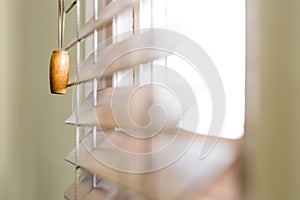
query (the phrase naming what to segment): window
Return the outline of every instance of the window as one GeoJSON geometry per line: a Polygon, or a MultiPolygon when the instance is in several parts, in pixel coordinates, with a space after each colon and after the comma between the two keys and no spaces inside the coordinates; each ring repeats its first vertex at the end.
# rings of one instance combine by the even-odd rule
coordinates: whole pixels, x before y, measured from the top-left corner
{"type": "MultiPolygon", "coordinates": [[[[242,137],[244,130],[245,92],[245,1],[229,0],[161,0],[143,0],[138,8],[135,8],[135,15],[139,17],[138,24],[138,28],[166,28],[180,33],[185,35],[200,45],[213,61],[221,77],[225,91],[226,105],[226,117],[222,133],[222,137],[235,139],[242,137]],[[140,8],[141,12],[138,12],[140,8]]],[[[208,132],[213,112],[210,94],[202,77],[196,73],[192,66],[182,59],[172,54],[165,60],[161,59],[153,62],[163,65],[167,63],[168,68],[170,68],[181,74],[188,81],[197,97],[199,120],[199,126],[196,132],[205,134],[208,132]]],[[[132,10],[128,9],[115,18],[114,30],[115,34],[132,30],[132,10]]],[[[141,82],[145,81],[151,72],[147,69],[141,66],[140,77],[141,82]]],[[[158,76],[153,70],[153,77],[158,76]]],[[[182,127],[188,129],[190,127],[182,127]]]]}

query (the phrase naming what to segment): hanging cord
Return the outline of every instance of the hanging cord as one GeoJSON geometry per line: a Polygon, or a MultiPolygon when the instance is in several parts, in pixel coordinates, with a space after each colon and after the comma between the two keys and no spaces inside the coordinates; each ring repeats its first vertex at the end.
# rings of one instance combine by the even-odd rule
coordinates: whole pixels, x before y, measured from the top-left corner
{"type": "Polygon", "coordinates": [[[63,0],[58,0],[58,39],[57,37],[58,41],[58,49],[62,50],[61,49],[61,11],[62,7],[61,6],[61,1],[63,0]]]}
{"type": "Polygon", "coordinates": [[[60,0],[62,1],[61,8],[62,6],[61,14],[62,12],[61,17],[62,18],[61,21],[62,19],[61,26],[61,49],[63,49],[64,44],[64,40],[65,24],[65,0],[60,0]]]}
{"type": "MultiPolygon", "coordinates": [[[[76,126],[76,136],[75,141],[76,145],[75,150],[75,166],[76,164],[75,173],[75,200],[79,200],[79,179],[80,175],[79,170],[79,160],[80,140],[80,127],[78,126],[79,118],[80,95],[80,85],[79,83],[76,87],[76,105],[75,120],[77,125],[76,126]]],[[[80,22],[80,0],[76,0],[76,36],[77,40],[79,38],[80,22]]],[[[80,50],[80,42],[77,43],[76,54],[76,80],[79,80],[80,64],[80,59],[81,61],[80,55],[81,51],[80,50]]]]}
{"type": "MultiPolygon", "coordinates": [[[[150,7],[151,5],[151,21],[150,28],[153,29],[153,19],[154,21],[153,16],[153,0],[151,0],[150,4],[151,3],[150,7]]],[[[151,83],[152,85],[153,83],[153,75],[154,77],[153,72],[154,74],[153,67],[153,59],[151,62],[151,69],[150,67],[151,71],[150,73],[151,75],[151,79],[150,77],[151,83]]]]}
{"type": "MultiPolygon", "coordinates": [[[[134,35],[135,31],[135,15],[134,6],[132,9],[132,35],[134,35]]],[[[134,86],[136,82],[135,81],[135,77],[136,79],[135,74],[136,71],[135,68],[133,68],[132,75],[132,81],[134,86]]]]}
{"type": "MultiPolygon", "coordinates": [[[[165,0],[165,27],[169,26],[168,25],[168,0],[165,0]]],[[[165,62],[165,82],[167,85],[168,73],[168,56],[167,56],[164,58],[165,62]]]]}
{"type": "Polygon", "coordinates": [[[135,11],[133,6],[132,13],[132,29],[134,35],[135,29],[135,11]]]}
{"type": "Polygon", "coordinates": [[[58,0],[58,49],[61,50],[63,49],[64,38],[65,24],[65,0],[58,0]]]}
{"type": "MultiPolygon", "coordinates": [[[[97,29],[94,30],[93,41],[93,51],[94,63],[96,64],[98,61],[97,56],[98,56],[97,52],[98,40],[98,33],[97,29]]],[[[97,83],[97,79],[96,77],[93,81],[93,106],[97,106],[97,87],[98,87],[97,83]]],[[[93,148],[94,150],[97,146],[97,127],[95,124],[93,127],[93,137],[92,142],[93,148]]],[[[98,17],[98,0],[94,0],[94,20],[97,21],[98,17]]],[[[96,174],[93,174],[92,179],[92,185],[95,189],[97,186],[97,178],[96,174]]]]}
{"type": "Polygon", "coordinates": [[[68,52],[63,50],[63,46],[64,26],[64,20],[65,16],[64,11],[64,6],[65,0],[58,0],[58,12],[57,16],[58,20],[57,26],[58,24],[57,31],[57,49],[53,51],[51,56],[50,63],[49,73],[50,83],[50,90],[52,94],[65,94],[68,86],[68,81],[70,69],[69,55],[68,52]]]}

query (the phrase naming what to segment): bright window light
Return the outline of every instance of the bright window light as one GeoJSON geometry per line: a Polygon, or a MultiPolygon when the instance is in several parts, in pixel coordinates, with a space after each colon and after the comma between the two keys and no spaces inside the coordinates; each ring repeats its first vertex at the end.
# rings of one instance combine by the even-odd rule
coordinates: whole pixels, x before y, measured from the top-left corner
{"type": "MultiPolygon", "coordinates": [[[[153,10],[152,23],[154,27],[165,27],[183,34],[198,43],[207,53],[213,61],[222,79],[225,91],[226,103],[226,117],[224,127],[222,133],[222,137],[235,139],[243,136],[244,132],[245,94],[245,0],[152,0],[152,6],[153,10]]],[[[188,64],[174,56],[168,59],[168,67],[172,68],[180,73],[189,80],[198,99],[199,119],[199,127],[197,132],[202,133],[207,133],[212,115],[212,105],[210,100],[210,96],[201,77],[196,75],[188,64]]],[[[149,15],[151,21],[151,12],[146,12],[148,20],[144,20],[145,23],[140,25],[145,27],[149,26],[149,15]]],[[[149,9],[150,1],[147,1],[146,9],[149,9]]]]}
{"type": "MultiPolygon", "coordinates": [[[[245,0],[142,0],[140,7],[139,18],[140,28],[164,28],[176,31],[188,37],[200,45],[213,61],[221,77],[225,91],[226,103],[226,117],[221,137],[236,139],[242,137],[244,132],[245,94],[245,0]]],[[[208,132],[212,116],[212,105],[210,95],[203,78],[195,72],[191,66],[181,58],[174,56],[167,57],[167,66],[173,69],[182,75],[188,81],[197,97],[199,115],[199,126],[197,132],[207,134],[208,132]]],[[[145,77],[149,70],[141,70],[141,77],[145,77]]],[[[131,17],[131,12],[128,12],[128,17],[131,17]]],[[[119,18],[119,24],[123,20],[119,18]]],[[[162,61],[155,61],[159,63],[162,61]]]]}

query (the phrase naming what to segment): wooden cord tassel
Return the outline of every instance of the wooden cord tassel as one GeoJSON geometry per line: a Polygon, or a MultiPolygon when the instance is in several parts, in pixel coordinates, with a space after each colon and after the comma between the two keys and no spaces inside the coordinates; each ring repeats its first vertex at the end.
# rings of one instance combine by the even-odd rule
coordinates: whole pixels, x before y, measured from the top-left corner
{"type": "Polygon", "coordinates": [[[50,89],[52,94],[65,94],[67,89],[69,73],[70,69],[70,65],[68,52],[63,50],[62,45],[63,47],[64,27],[65,13],[64,4],[64,0],[58,0],[58,49],[60,50],[54,50],[52,53],[50,63],[50,89]]]}
{"type": "Polygon", "coordinates": [[[68,52],[67,51],[59,50],[54,50],[51,57],[50,66],[50,85],[51,93],[54,94],[65,94],[67,89],[69,73],[70,69],[69,58],[68,52]]]}

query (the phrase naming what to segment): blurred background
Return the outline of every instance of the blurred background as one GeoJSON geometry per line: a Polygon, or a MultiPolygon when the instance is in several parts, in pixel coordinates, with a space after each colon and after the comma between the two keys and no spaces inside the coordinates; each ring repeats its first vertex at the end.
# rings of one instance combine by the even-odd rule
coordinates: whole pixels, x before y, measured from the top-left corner
{"type": "MultiPolygon", "coordinates": [[[[35,200],[39,199],[50,200],[63,198],[63,192],[73,180],[74,168],[62,160],[74,145],[73,127],[65,125],[64,121],[72,109],[72,90],[65,96],[50,96],[48,80],[48,70],[50,54],[56,47],[56,17],[57,2],[53,0],[44,1],[32,0],[20,1],[0,0],[0,89],[1,93],[0,104],[0,199],[13,200],[35,200]]],[[[247,35],[246,114],[244,159],[245,172],[243,177],[245,184],[244,191],[245,199],[265,200],[300,199],[300,122],[300,89],[300,55],[300,0],[289,1],[279,0],[247,0],[247,35]]],[[[71,38],[68,32],[65,38],[71,38]]]]}

